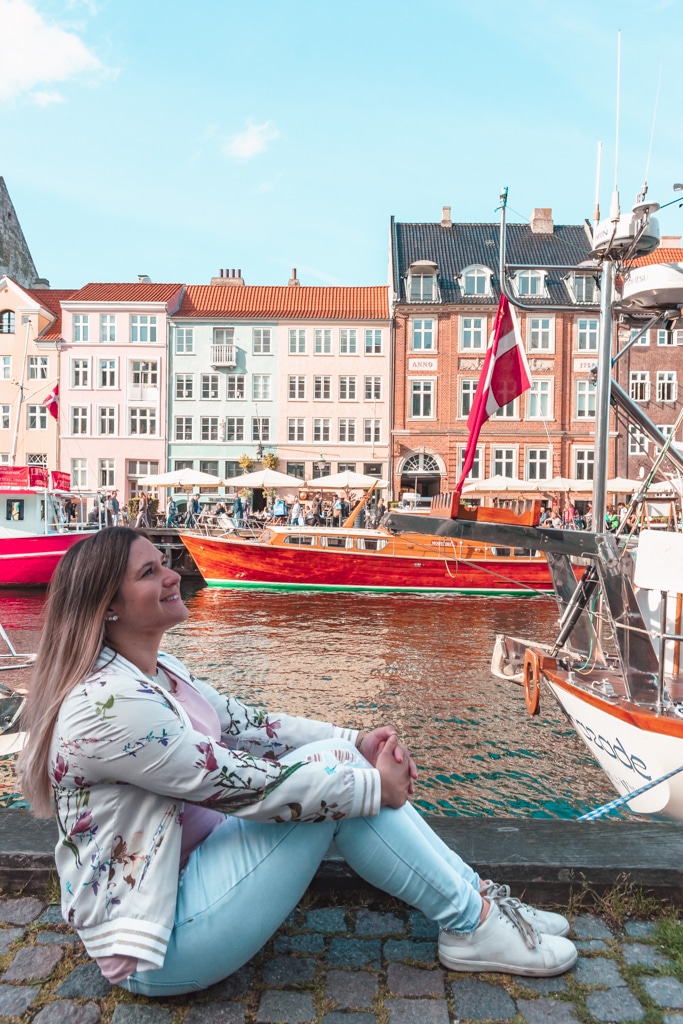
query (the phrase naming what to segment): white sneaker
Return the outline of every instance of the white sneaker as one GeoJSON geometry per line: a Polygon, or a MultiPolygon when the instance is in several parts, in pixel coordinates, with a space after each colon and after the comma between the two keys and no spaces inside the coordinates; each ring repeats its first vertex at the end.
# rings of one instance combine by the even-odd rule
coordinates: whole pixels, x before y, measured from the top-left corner
{"type": "Polygon", "coordinates": [[[442,929],[439,939],[438,953],[441,963],[450,970],[471,972],[489,971],[534,977],[549,977],[564,973],[576,962],[578,954],[574,944],[565,937],[539,934],[520,913],[515,901],[499,898],[492,901],[488,915],[482,923],[470,933],[457,933],[442,929]]]}
{"type": "Polygon", "coordinates": [[[570,927],[569,921],[562,914],[540,910],[524,903],[517,899],[510,896],[510,886],[502,885],[489,881],[482,883],[483,888],[479,888],[481,895],[491,899],[501,897],[515,906],[526,920],[531,923],[536,931],[546,935],[565,936],[569,933],[570,927]]]}

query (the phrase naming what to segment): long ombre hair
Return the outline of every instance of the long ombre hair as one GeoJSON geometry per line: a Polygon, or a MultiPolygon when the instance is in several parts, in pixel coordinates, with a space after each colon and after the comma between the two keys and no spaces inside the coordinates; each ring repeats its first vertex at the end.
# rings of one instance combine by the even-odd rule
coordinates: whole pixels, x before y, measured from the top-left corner
{"type": "Polygon", "coordinates": [[[54,729],[62,702],[68,693],[89,675],[105,642],[106,614],[123,581],[132,544],[144,534],[126,527],[114,527],[101,530],[69,548],[58,564],[49,587],[42,633],[26,706],[22,714],[22,723],[29,732],[27,743],[19,758],[18,765],[22,793],[36,816],[49,818],[52,814],[52,786],[49,773],[49,757],[54,729]]]}

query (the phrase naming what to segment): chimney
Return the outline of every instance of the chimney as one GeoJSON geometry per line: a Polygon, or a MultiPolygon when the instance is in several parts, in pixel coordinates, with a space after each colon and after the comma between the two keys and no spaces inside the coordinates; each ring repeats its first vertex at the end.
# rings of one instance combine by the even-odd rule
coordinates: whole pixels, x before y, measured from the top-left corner
{"type": "Polygon", "coordinates": [[[451,212],[451,206],[442,206],[442,213],[441,226],[444,228],[448,228],[452,227],[451,212]]]}
{"type": "Polygon", "coordinates": [[[292,275],[288,282],[288,287],[300,287],[300,282],[297,276],[296,268],[292,268],[292,275]]]}
{"type": "Polygon", "coordinates": [[[532,233],[547,234],[552,234],[554,230],[551,208],[535,208],[532,212],[530,219],[530,225],[532,233]]]}
{"type": "Polygon", "coordinates": [[[659,246],[659,248],[681,248],[681,236],[661,236],[659,246]]]}
{"type": "Polygon", "coordinates": [[[241,269],[220,269],[218,277],[212,277],[210,281],[210,285],[235,285],[244,286],[245,283],[241,275],[241,269]]]}
{"type": "Polygon", "coordinates": [[[151,279],[148,275],[144,274],[138,274],[138,283],[151,283],[151,279]]]}
{"type": "Polygon", "coordinates": [[[50,285],[49,280],[45,278],[35,278],[33,282],[31,287],[36,290],[41,289],[49,289],[50,285]]]}

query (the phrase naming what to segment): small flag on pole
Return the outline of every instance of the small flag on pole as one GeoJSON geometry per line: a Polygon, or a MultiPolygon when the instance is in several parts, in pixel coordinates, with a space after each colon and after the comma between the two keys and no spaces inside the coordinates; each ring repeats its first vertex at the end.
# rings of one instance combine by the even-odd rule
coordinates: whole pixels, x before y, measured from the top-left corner
{"type": "Polygon", "coordinates": [[[464,456],[462,471],[455,490],[460,493],[474,462],[478,438],[483,423],[500,409],[531,387],[531,377],[521,337],[515,316],[506,297],[502,294],[489,341],[480,377],[473,400],[467,423],[470,432],[464,456]]]}
{"type": "Polygon", "coordinates": [[[51,416],[57,421],[59,417],[59,385],[56,384],[51,393],[44,399],[42,404],[47,407],[47,409],[51,416]]]}

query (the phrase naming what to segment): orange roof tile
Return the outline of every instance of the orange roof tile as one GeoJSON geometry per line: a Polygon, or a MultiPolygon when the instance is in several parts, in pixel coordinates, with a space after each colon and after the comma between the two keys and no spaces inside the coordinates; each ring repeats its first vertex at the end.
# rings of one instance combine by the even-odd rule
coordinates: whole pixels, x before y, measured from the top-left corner
{"type": "Polygon", "coordinates": [[[316,286],[252,286],[230,285],[192,285],[187,288],[177,317],[276,319],[302,320],[306,319],[353,320],[368,320],[389,319],[387,287],[383,286],[350,287],[316,286]]]}
{"type": "Polygon", "coordinates": [[[61,301],[67,301],[74,292],[74,289],[26,289],[27,293],[37,302],[55,315],[55,319],[44,331],[40,336],[39,340],[59,340],[61,336],[61,301]]]}
{"type": "Polygon", "coordinates": [[[136,283],[89,283],[79,290],[71,294],[69,302],[125,302],[129,303],[166,302],[173,298],[182,287],[182,284],[172,284],[135,282],[136,283]]]}
{"type": "Polygon", "coordinates": [[[640,266],[652,264],[667,263],[683,263],[683,248],[661,248],[661,247],[648,254],[628,262],[626,266],[640,266]]]}

